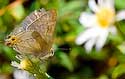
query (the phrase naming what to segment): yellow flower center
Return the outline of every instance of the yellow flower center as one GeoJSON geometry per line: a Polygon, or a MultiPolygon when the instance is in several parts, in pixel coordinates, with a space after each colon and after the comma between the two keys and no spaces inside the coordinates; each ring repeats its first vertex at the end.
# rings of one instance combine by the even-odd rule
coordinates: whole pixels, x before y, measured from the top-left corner
{"type": "Polygon", "coordinates": [[[31,68],[32,66],[32,64],[30,60],[28,59],[23,59],[20,63],[21,69],[27,70],[31,68]]]}
{"type": "Polygon", "coordinates": [[[102,28],[105,28],[112,24],[114,20],[115,13],[112,9],[108,8],[101,8],[99,12],[96,13],[97,19],[97,20],[99,24],[102,28]]]}

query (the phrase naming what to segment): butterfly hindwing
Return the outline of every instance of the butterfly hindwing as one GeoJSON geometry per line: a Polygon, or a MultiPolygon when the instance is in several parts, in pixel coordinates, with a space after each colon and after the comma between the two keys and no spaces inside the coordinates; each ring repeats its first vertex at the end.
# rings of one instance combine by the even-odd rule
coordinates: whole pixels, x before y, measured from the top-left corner
{"type": "Polygon", "coordinates": [[[44,56],[50,53],[51,53],[50,50],[52,46],[49,45],[41,36],[37,31],[34,31],[32,34],[32,36],[35,40],[40,46],[41,49],[40,50],[41,56],[44,56]]]}

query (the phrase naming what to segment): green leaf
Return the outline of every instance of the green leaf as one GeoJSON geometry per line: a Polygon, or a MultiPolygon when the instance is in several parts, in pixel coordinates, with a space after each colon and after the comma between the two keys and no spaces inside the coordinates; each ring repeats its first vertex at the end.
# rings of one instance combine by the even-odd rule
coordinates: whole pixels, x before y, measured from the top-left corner
{"type": "Polygon", "coordinates": [[[121,54],[118,52],[119,54],[117,56],[118,62],[122,64],[125,63],[125,58],[124,60],[125,56],[125,55],[121,54]]]}
{"type": "Polygon", "coordinates": [[[12,71],[12,66],[9,64],[7,63],[3,63],[5,64],[2,64],[0,69],[0,73],[12,73],[13,69],[12,71]]]}
{"type": "Polygon", "coordinates": [[[3,49],[5,53],[4,53],[8,59],[13,60],[15,59],[15,55],[16,53],[10,48],[6,46],[3,46],[3,49]]]}
{"type": "Polygon", "coordinates": [[[116,47],[120,50],[120,53],[121,51],[124,55],[125,53],[125,43],[122,44],[116,47]]]}
{"type": "Polygon", "coordinates": [[[104,75],[98,76],[100,77],[96,79],[109,79],[108,76],[103,74],[104,75]]]}
{"type": "Polygon", "coordinates": [[[9,2],[9,0],[0,0],[0,8],[2,8],[6,6],[9,2]]]}
{"type": "Polygon", "coordinates": [[[17,6],[10,10],[10,13],[17,21],[22,19],[25,13],[24,10],[24,8],[21,4],[17,6]]]}
{"type": "Polygon", "coordinates": [[[61,6],[59,12],[59,16],[62,16],[68,13],[73,12],[76,10],[81,9],[79,8],[83,7],[84,3],[83,2],[79,0],[80,1],[74,1],[76,0],[72,1],[68,3],[63,6],[61,6]]]}
{"type": "Polygon", "coordinates": [[[36,1],[32,3],[30,7],[30,11],[35,11],[33,10],[37,9],[35,10],[40,9],[40,2],[36,1]]]}
{"type": "Polygon", "coordinates": [[[121,64],[117,66],[114,70],[112,74],[112,79],[118,79],[116,78],[123,74],[125,73],[125,64],[121,64]]]}
{"type": "Polygon", "coordinates": [[[125,1],[125,0],[115,0],[115,2],[116,8],[121,9],[125,9],[125,3],[124,5],[125,1]]]}
{"type": "Polygon", "coordinates": [[[60,64],[65,67],[70,71],[73,71],[73,65],[71,61],[67,55],[67,54],[63,52],[59,52],[58,55],[58,56],[60,60],[60,64]]]}
{"type": "MultiPolygon", "coordinates": [[[[117,27],[117,28],[121,34],[125,36],[125,21],[123,20],[121,21],[116,23],[117,27]]],[[[124,38],[125,40],[125,37],[123,37],[124,38]]]]}
{"type": "Polygon", "coordinates": [[[115,35],[109,34],[109,36],[108,36],[110,41],[109,42],[111,41],[114,45],[117,45],[123,42],[123,37],[119,34],[115,35]]]}

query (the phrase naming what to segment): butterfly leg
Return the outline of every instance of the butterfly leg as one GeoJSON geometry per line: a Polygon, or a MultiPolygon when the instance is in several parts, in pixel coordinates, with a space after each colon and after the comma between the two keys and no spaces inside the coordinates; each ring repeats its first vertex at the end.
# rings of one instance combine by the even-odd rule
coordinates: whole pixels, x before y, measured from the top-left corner
{"type": "Polygon", "coordinates": [[[50,50],[51,53],[48,54],[43,57],[39,58],[42,60],[48,59],[48,58],[53,56],[54,54],[54,49],[52,47],[50,50]]]}
{"type": "Polygon", "coordinates": [[[50,56],[53,56],[54,54],[54,49],[52,48],[50,50],[51,52],[50,56]]]}

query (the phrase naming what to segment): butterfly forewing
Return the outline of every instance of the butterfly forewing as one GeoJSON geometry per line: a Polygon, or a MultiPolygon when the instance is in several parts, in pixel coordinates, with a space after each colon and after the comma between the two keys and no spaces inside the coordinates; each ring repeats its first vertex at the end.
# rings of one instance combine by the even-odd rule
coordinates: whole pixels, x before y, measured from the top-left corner
{"type": "Polygon", "coordinates": [[[23,27],[16,26],[13,31],[13,32],[10,33],[10,35],[16,35],[24,31],[23,27]]]}
{"type": "Polygon", "coordinates": [[[15,50],[19,52],[20,53],[32,53],[30,54],[36,53],[33,51],[40,49],[40,47],[37,43],[33,38],[32,35],[32,31],[25,31],[23,32],[17,36],[16,35],[17,39],[19,39],[15,45],[13,46],[15,50]]]}
{"type": "MultiPolygon", "coordinates": [[[[41,15],[42,17],[45,13],[46,12],[45,9],[41,8],[43,9],[38,10],[40,11],[38,14],[38,11],[35,11],[30,14],[30,15],[25,18],[21,24],[21,25],[26,31],[29,27],[30,26],[36,21],[36,20],[40,18],[41,15]],[[36,17],[36,15],[37,15],[37,16],[36,17]]],[[[33,27],[32,27],[33,29],[35,28],[33,27]]]]}
{"type": "Polygon", "coordinates": [[[22,22],[21,26],[26,30],[34,30],[38,32],[39,34],[40,32],[40,34],[43,38],[44,40],[45,38],[46,42],[50,43],[53,39],[53,35],[55,27],[56,21],[56,14],[55,10],[45,11],[45,9],[41,8],[43,9],[41,9],[37,11],[32,12],[29,16],[25,18],[26,19],[22,22]]]}
{"type": "Polygon", "coordinates": [[[26,32],[21,32],[23,33],[19,35],[18,38],[19,39],[21,40],[18,40],[18,43],[14,45],[14,49],[20,53],[28,53],[33,54],[37,56],[43,56],[41,57],[45,56],[45,55],[50,53],[49,50],[50,49],[47,43],[46,42],[41,36],[38,32],[34,31],[24,31],[26,32]]]}

